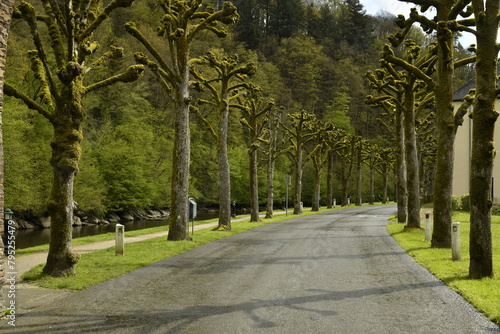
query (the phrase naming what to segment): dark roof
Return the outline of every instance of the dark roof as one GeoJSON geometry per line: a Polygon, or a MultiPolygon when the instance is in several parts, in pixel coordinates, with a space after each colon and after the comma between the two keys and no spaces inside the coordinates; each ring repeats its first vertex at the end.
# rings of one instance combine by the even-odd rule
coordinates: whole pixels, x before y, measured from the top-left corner
{"type": "MultiPolygon", "coordinates": [[[[453,97],[453,101],[463,101],[463,98],[469,93],[470,89],[476,88],[475,87],[476,79],[475,77],[471,79],[468,82],[454,92],[453,97]]],[[[500,61],[497,68],[497,75],[499,75],[500,77],[500,61]]],[[[499,79],[497,86],[500,87],[500,81],[499,79]]],[[[500,95],[496,97],[500,99],[500,95]]]]}

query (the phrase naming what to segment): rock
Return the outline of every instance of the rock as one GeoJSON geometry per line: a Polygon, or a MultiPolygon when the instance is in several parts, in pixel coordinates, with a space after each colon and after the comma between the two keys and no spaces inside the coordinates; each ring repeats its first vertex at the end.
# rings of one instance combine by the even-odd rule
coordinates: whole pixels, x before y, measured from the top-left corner
{"type": "Polygon", "coordinates": [[[51,224],[51,218],[50,216],[46,216],[44,217],[40,217],[39,221],[40,221],[41,226],[44,228],[50,228],[51,224]]]}
{"type": "Polygon", "coordinates": [[[77,216],[74,217],[73,225],[76,226],[81,226],[82,224],[81,218],[77,216]]]}
{"type": "Polygon", "coordinates": [[[37,226],[28,221],[21,219],[15,221],[18,229],[35,229],[36,227],[37,226]]]}
{"type": "Polygon", "coordinates": [[[124,213],[120,214],[120,216],[121,220],[128,221],[133,221],[134,219],[134,217],[129,213],[124,213]]]}
{"type": "Polygon", "coordinates": [[[107,220],[111,223],[119,223],[121,220],[120,216],[116,215],[118,214],[113,213],[109,213],[107,216],[107,220]]]}

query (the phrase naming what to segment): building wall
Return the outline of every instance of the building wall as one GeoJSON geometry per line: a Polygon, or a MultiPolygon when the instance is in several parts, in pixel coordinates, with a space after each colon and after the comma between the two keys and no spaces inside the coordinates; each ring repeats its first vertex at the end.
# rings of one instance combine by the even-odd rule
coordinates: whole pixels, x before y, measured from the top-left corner
{"type": "MultiPolygon", "coordinates": [[[[472,120],[467,115],[464,119],[463,125],[458,128],[455,143],[455,151],[453,177],[453,195],[461,195],[469,193],[469,178],[472,136],[472,120]]],[[[495,158],[494,162],[493,179],[493,200],[494,204],[500,204],[500,153],[498,153],[495,158]]],[[[497,125],[494,139],[496,150],[500,151],[500,130],[497,125]]],[[[460,106],[460,102],[454,102],[455,111],[460,106]]],[[[496,104],[496,109],[500,111],[500,98],[496,104]]]]}

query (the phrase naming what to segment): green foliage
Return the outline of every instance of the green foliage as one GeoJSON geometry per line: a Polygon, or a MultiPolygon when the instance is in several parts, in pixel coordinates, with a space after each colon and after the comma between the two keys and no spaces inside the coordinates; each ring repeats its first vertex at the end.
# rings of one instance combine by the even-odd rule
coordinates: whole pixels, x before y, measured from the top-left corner
{"type": "Polygon", "coordinates": [[[41,116],[31,111],[14,99],[6,98],[4,102],[3,122],[4,154],[4,168],[6,176],[5,181],[5,207],[9,207],[16,212],[29,211],[34,214],[39,215],[45,211],[45,201],[49,193],[52,174],[49,163],[50,155],[50,148],[47,144],[52,136],[52,129],[41,116]]]}
{"type": "Polygon", "coordinates": [[[452,196],[452,207],[453,211],[461,211],[470,212],[470,198],[469,194],[465,194],[463,195],[458,195],[452,196]]]}

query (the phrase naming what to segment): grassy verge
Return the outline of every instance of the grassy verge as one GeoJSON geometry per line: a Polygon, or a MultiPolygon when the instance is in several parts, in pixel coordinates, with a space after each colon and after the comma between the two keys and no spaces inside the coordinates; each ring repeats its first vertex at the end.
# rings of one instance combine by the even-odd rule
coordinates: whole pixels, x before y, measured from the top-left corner
{"type": "MultiPolygon", "coordinates": [[[[193,241],[171,242],[162,237],[127,244],[125,250],[125,256],[116,257],[114,247],[80,255],[81,259],[76,265],[77,276],[58,278],[54,278],[42,274],[43,265],[36,266],[22,276],[23,280],[42,287],[56,289],[82,290],[94,285],[122,275],[165,258],[173,256],[210,242],[246,231],[250,229],[274,222],[319,213],[308,210],[299,215],[277,215],[271,219],[263,219],[259,222],[249,222],[249,219],[232,223],[232,231],[213,231],[209,229],[195,231],[193,241]]],[[[114,232],[99,236],[75,239],[73,244],[79,244],[114,239],[114,232]],[[106,240],[108,234],[112,236],[106,240]]],[[[153,228],[129,232],[125,235],[147,234],[165,230],[165,227],[157,227],[153,228]]],[[[42,251],[46,249],[43,246],[38,246],[28,252],[42,251]]],[[[323,208],[319,212],[330,211],[323,208]]],[[[207,223],[215,221],[211,220],[200,223],[207,223]]]]}
{"type": "MultiPolygon", "coordinates": [[[[461,261],[451,261],[451,249],[438,249],[430,248],[430,241],[425,241],[425,235],[423,231],[419,231],[403,232],[403,224],[393,223],[388,224],[389,233],[396,239],[403,249],[421,265],[426,268],[433,274],[447,284],[461,295],[491,320],[500,323],[500,279],[498,276],[500,273],[500,241],[500,225],[492,225],[493,239],[493,247],[494,259],[498,259],[494,264],[494,268],[497,278],[491,279],[474,280],[468,279],[469,255],[469,237],[470,227],[468,214],[457,213],[452,220],[462,222],[460,228],[461,250],[461,261]]],[[[500,222],[500,217],[494,217],[493,222],[500,222]]]]}

